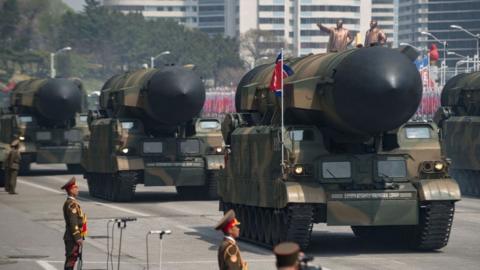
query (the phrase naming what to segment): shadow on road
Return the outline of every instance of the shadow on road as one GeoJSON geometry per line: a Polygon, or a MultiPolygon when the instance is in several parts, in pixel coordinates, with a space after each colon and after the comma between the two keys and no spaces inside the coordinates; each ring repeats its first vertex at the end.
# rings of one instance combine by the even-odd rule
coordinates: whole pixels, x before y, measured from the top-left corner
{"type": "MultiPolygon", "coordinates": [[[[347,256],[367,254],[398,254],[421,253],[426,253],[423,251],[417,251],[410,248],[407,243],[401,239],[393,237],[390,239],[372,239],[355,237],[353,233],[341,232],[317,231],[313,231],[311,241],[309,248],[306,252],[313,255],[322,257],[323,256],[327,257],[336,256],[347,256]]],[[[437,253],[434,250],[432,253],[437,253]]]]}
{"type": "MultiPolygon", "coordinates": [[[[129,202],[125,202],[125,204],[138,204],[147,203],[170,202],[174,202],[179,201],[177,202],[188,201],[208,201],[206,200],[197,200],[187,199],[180,196],[174,191],[137,191],[133,200],[129,202]]],[[[98,200],[100,198],[94,198],[89,195],[88,191],[80,191],[79,195],[82,197],[92,199],[98,200]]],[[[213,202],[219,202],[216,200],[210,200],[213,202]]],[[[121,202],[115,202],[118,203],[123,203],[121,202]]]]}
{"type": "MultiPolygon", "coordinates": [[[[407,244],[403,244],[393,239],[378,239],[374,240],[355,237],[353,233],[343,232],[313,231],[310,246],[304,253],[317,257],[339,257],[356,255],[375,254],[405,254],[426,253],[421,251],[416,251],[409,248],[407,244]]],[[[196,231],[192,232],[186,232],[185,234],[195,237],[198,239],[211,244],[209,250],[216,250],[222,238],[222,234],[216,231],[211,227],[194,227],[196,231]]],[[[271,255],[270,247],[258,246],[249,242],[239,241],[242,250],[264,255],[271,255]]],[[[442,251],[432,251],[428,253],[437,253],[442,251]]]]}

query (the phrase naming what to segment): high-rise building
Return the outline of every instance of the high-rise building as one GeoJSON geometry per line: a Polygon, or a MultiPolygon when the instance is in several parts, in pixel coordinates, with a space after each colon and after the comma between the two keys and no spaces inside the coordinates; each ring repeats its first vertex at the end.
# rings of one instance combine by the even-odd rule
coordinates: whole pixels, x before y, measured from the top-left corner
{"type": "Polygon", "coordinates": [[[338,19],[342,19],[345,27],[351,30],[353,34],[358,33],[363,37],[369,26],[369,22],[372,16],[372,1],[376,2],[377,13],[380,26],[385,29],[390,41],[393,40],[392,0],[263,0],[104,0],[103,4],[113,9],[125,12],[140,12],[148,19],[163,18],[171,18],[189,27],[197,28],[209,34],[221,34],[233,37],[237,37],[252,29],[256,29],[268,31],[279,39],[283,40],[294,54],[301,55],[312,53],[325,52],[328,42],[328,34],[321,32],[315,24],[321,23],[327,26],[335,26],[338,19]]]}
{"type": "Polygon", "coordinates": [[[341,18],[344,22],[344,27],[349,29],[354,34],[360,32],[363,36],[368,29],[369,22],[371,18],[371,0],[258,0],[256,1],[239,1],[238,31],[241,35],[251,29],[258,29],[268,31],[279,38],[285,40],[289,47],[295,55],[302,55],[313,53],[325,52],[328,43],[329,35],[320,31],[316,24],[321,23],[327,26],[335,26],[336,22],[341,18]]]}
{"type": "MultiPolygon", "coordinates": [[[[451,25],[458,25],[475,34],[480,34],[480,0],[402,0],[398,4],[398,22],[399,26],[398,37],[399,42],[407,42],[419,47],[423,48],[433,43],[437,43],[440,53],[440,60],[443,60],[443,42],[446,41],[448,51],[454,52],[460,55],[473,57],[477,52],[477,42],[478,38],[473,37],[462,31],[451,27],[451,25]],[[436,41],[432,36],[422,34],[421,31],[430,33],[441,42],[436,41]]],[[[449,55],[445,53],[448,67],[454,67],[456,62],[463,57],[456,55],[449,55]]]]}
{"type": "Polygon", "coordinates": [[[103,5],[115,10],[127,13],[135,12],[142,13],[144,17],[148,19],[167,18],[172,19],[188,27],[198,27],[198,0],[103,0],[103,5]]]}

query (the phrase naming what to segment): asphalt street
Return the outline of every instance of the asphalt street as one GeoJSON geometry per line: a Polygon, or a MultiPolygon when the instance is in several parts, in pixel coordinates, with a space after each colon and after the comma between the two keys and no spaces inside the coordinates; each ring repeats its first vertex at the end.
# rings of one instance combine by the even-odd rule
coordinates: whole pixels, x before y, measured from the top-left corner
{"type": "MultiPolygon", "coordinates": [[[[182,270],[199,269],[217,269],[217,245],[223,236],[212,228],[222,215],[218,210],[218,201],[185,201],[180,199],[173,188],[146,188],[138,185],[135,201],[130,203],[113,203],[89,197],[86,181],[78,174],[80,190],[80,204],[88,216],[89,234],[84,244],[83,269],[107,269],[107,243],[111,247],[114,240],[112,260],[109,264],[108,269],[117,269],[120,231],[116,226],[113,239],[107,238],[107,224],[110,219],[121,217],[137,217],[137,221],[129,222],[122,232],[122,241],[120,261],[120,269],[147,269],[147,258],[146,235],[149,230],[171,230],[172,234],[164,236],[161,242],[157,234],[149,236],[149,269],[160,269],[160,246],[162,246],[162,269],[182,270]]],[[[0,269],[42,269],[46,270],[63,269],[64,251],[63,237],[64,225],[62,210],[65,194],[59,189],[72,175],[66,175],[63,166],[37,167],[32,175],[19,177],[17,187],[18,195],[10,195],[0,190],[0,269]]],[[[418,252],[390,243],[381,243],[362,240],[354,236],[349,227],[330,227],[323,225],[315,225],[312,237],[311,247],[306,253],[314,256],[314,264],[333,269],[477,269],[480,264],[480,200],[472,198],[465,198],[457,204],[453,229],[449,244],[446,248],[435,252],[418,252]]],[[[270,250],[243,242],[239,242],[242,253],[250,269],[274,270],[274,256],[270,250]]]]}

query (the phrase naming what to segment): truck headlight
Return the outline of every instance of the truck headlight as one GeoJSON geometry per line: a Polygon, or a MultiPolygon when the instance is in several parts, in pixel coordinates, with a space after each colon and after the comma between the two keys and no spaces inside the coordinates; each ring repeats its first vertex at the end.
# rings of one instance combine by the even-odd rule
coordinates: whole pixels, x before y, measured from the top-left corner
{"type": "Polygon", "coordinates": [[[294,174],[296,175],[300,175],[304,174],[305,170],[303,166],[301,165],[295,165],[294,170],[294,174]]]}
{"type": "Polygon", "coordinates": [[[434,163],[434,167],[435,171],[439,171],[438,172],[443,170],[445,168],[445,164],[442,162],[438,161],[434,163]]]}
{"type": "Polygon", "coordinates": [[[121,151],[123,154],[128,154],[129,152],[129,148],[125,147],[126,148],[122,148],[121,151]]]}
{"type": "Polygon", "coordinates": [[[215,147],[215,153],[219,154],[223,152],[223,151],[222,147],[215,147]]]}
{"type": "Polygon", "coordinates": [[[19,136],[19,140],[21,141],[25,141],[25,137],[23,136],[19,136]]]}

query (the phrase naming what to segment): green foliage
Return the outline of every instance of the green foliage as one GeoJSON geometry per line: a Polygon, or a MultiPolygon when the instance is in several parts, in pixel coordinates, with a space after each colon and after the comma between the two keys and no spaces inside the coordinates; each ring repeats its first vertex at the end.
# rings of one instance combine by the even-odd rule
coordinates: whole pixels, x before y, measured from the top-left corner
{"type": "MultiPolygon", "coordinates": [[[[2,48],[18,51],[8,57],[0,51],[0,65],[13,55],[22,58],[19,54],[34,51],[54,52],[66,46],[71,46],[74,50],[57,55],[56,60],[57,74],[61,76],[71,76],[94,80],[105,80],[109,77],[120,72],[141,67],[143,63],[150,64],[150,58],[168,50],[172,54],[163,56],[155,60],[156,67],[166,64],[173,64],[177,65],[194,64],[198,73],[205,78],[215,78],[226,75],[220,71],[224,69],[242,69],[242,62],[239,57],[239,45],[237,40],[219,36],[211,37],[201,31],[185,27],[172,20],[150,20],[137,13],[125,14],[111,10],[99,4],[98,0],[87,0],[84,11],[79,13],[74,12],[63,5],[61,0],[4,0],[3,7],[0,13],[0,44],[12,43],[2,48]],[[10,18],[4,25],[5,18],[10,18]]],[[[43,53],[44,57],[43,61],[37,61],[42,67],[36,72],[45,73],[49,68],[48,53],[43,53]]],[[[16,58],[12,61],[25,61],[16,58]]]]}

